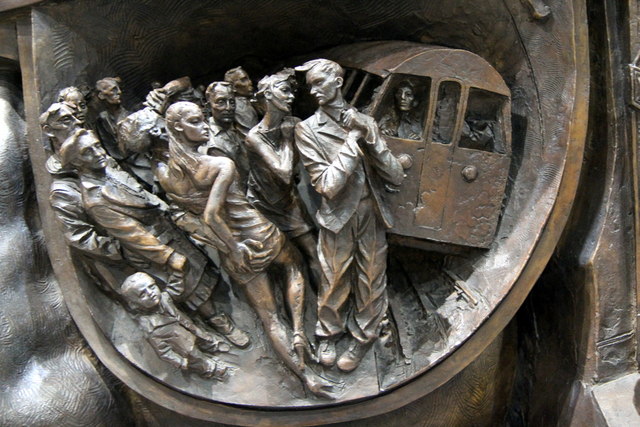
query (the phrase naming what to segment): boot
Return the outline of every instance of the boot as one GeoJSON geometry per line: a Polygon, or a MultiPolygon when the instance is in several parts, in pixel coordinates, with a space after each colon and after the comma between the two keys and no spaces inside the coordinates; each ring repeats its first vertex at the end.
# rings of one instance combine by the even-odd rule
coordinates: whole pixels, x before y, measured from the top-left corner
{"type": "Polygon", "coordinates": [[[210,318],[208,322],[214,329],[222,335],[235,346],[239,348],[244,348],[248,347],[251,341],[249,335],[235,326],[229,317],[225,314],[219,314],[210,318]]]}
{"type": "Polygon", "coordinates": [[[337,365],[340,370],[344,372],[351,372],[357,368],[370,347],[370,344],[365,344],[355,340],[349,347],[340,357],[338,360],[337,365]]]}
{"type": "Polygon", "coordinates": [[[328,367],[332,366],[336,360],[336,355],[335,340],[328,338],[324,337],[320,339],[318,349],[318,359],[321,364],[328,367]]]}

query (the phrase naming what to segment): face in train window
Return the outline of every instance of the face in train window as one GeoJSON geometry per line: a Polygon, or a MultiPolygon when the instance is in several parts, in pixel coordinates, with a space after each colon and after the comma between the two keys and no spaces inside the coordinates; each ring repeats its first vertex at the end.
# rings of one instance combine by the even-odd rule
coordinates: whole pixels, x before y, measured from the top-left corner
{"type": "Polygon", "coordinates": [[[428,104],[428,97],[430,85],[430,79],[398,75],[393,77],[391,84],[383,101],[382,115],[379,121],[379,127],[383,134],[404,139],[417,140],[422,140],[424,127],[425,115],[428,104]]]}
{"type": "Polygon", "coordinates": [[[433,125],[431,135],[431,141],[444,144],[450,144],[454,135],[455,128],[461,91],[461,87],[459,83],[454,81],[444,81],[439,84],[437,102],[435,106],[435,112],[433,125]]]}
{"type": "Polygon", "coordinates": [[[463,148],[467,148],[491,152],[505,153],[504,138],[500,121],[501,114],[506,98],[498,94],[471,87],[469,93],[459,146],[463,148]]]}

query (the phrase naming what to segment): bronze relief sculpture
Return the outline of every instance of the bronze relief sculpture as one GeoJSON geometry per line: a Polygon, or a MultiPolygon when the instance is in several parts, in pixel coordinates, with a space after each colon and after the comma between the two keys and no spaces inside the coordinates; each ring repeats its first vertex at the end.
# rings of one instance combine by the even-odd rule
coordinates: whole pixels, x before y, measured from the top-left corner
{"type": "Polygon", "coordinates": [[[194,372],[206,378],[211,378],[222,380],[227,372],[227,367],[203,352],[212,353],[228,351],[228,345],[196,325],[174,305],[171,295],[159,289],[154,279],[148,274],[139,272],[127,277],[123,283],[120,291],[134,313],[137,321],[146,334],[148,339],[160,358],[183,370],[194,372]]]}
{"type": "Polygon", "coordinates": [[[235,122],[242,134],[245,135],[259,122],[259,115],[255,108],[251,103],[253,95],[253,83],[245,70],[241,67],[235,67],[225,72],[224,77],[225,82],[231,83],[235,96],[236,107],[235,110],[235,122]]]}
{"type": "Polygon", "coordinates": [[[251,306],[259,317],[275,351],[289,369],[299,376],[312,393],[328,397],[333,385],[307,368],[305,362],[306,353],[310,351],[303,327],[304,279],[301,270],[300,256],[279,229],[251,206],[242,191],[241,176],[236,171],[234,162],[225,157],[215,157],[198,153],[198,146],[208,141],[209,132],[199,107],[192,103],[176,103],[167,110],[167,119],[170,136],[169,148],[170,156],[167,173],[159,178],[169,198],[189,214],[198,216],[202,225],[195,233],[209,235],[208,239],[218,251],[222,264],[235,285],[243,289],[251,306]],[[280,267],[284,286],[283,294],[291,319],[291,325],[287,326],[283,319],[283,307],[277,306],[274,288],[278,278],[274,274],[273,267],[280,267]]]}
{"type": "Polygon", "coordinates": [[[287,69],[280,72],[263,78],[258,84],[257,101],[265,112],[264,117],[249,132],[245,141],[245,145],[251,169],[249,176],[247,197],[251,203],[282,231],[304,256],[310,269],[312,288],[317,289],[321,275],[317,252],[317,238],[314,225],[296,185],[298,176],[299,156],[294,143],[294,127],[301,120],[291,115],[294,99],[295,77],[293,69],[287,69]]]}
{"type": "MultiPolygon", "coordinates": [[[[91,71],[95,89],[84,118],[74,92],[49,109],[50,98],[42,98],[42,132],[52,140],[48,164],[51,206],[73,255],[79,295],[105,340],[110,356],[151,389],[182,396],[197,408],[219,403],[261,408],[316,408],[354,402],[404,388],[440,366],[488,320],[508,294],[517,277],[504,271],[517,259],[526,259],[531,247],[508,242],[533,242],[541,229],[538,222],[523,231],[516,219],[522,212],[529,184],[518,177],[536,170],[522,152],[540,148],[532,142],[545,120],[531,119],[516,129],[511,121],[527,115],[513,88],[532,93],[526,73],[517,74],[490,52],[468,46],[458,49],[439,46],[425,36],[426,42],[383,41],[348,44],[290,60],[283,54],[260,66],[247,57],[246,68],[257,81],[256,90],[242,66],[223,71],[242,62],[236,58],[221,59],[216,72],[173,69],[151,86],[158,77],[146,75],[143,84],[136,83],[135,72],[121,73],[118,68],[91,71]],[[84,150],[94,163],[82,160],[84,150]]],[[[532,206],[547,216],[552,204],[532,206]]],[[[560,158],[548,162],[555,171],[560,158]]]]}
{"type": "MultiPolygon", "coordinates": [[[[112,338],[119,351],[146,372],[179,389],[213,399],[242,382],[257,369],[261,358],[271,358],[267,376],[295,374],[305,388],[275,389],[264,403],[304,400],[308,404],[346,400],[377,393],[407,379],[403,366],[411,360],[417,370],[434,362],[430,357],[447,349],[442,340],[427,337],[453,333],[446,319],[427,331],[411,332],[412,311],[423,310],[423,294],[414,302],[388,291],[389,236],[410,247],[433,239],[449,245],[488,246],[492,241],[509,163],[509,96],[500,77],[479,81],[493,70],[436,84],[438,71],[418,66],[437,59],[442,50],[390,42],[408,53],[399,62],[406,70],[381,79],[366,61],[379,50],[376,45],[360,46],[361,65],[346,69],[331,59],[315,59],[261,78],[255,95],[242,68],[226,73],[239,81],[210,83],[205,91],[207,109],[201,108],[189,77],[180,78],[150,91],[141,110],[130,114],[120,105],[120,79],[106,78],[97,81],[95,95],[103,108],[89,124],[74,100],[53,104],[40,120],[55,149],[50,159],[78,188],[61,190],[60,181],[53,181],[51,202],[61,223],[69,230],[69,212],[75,208],[85,231],[114,253],[104,261],[91,260],[90,270],[115,311],[112,338]],[[299,83],[309,94],[316,109],[304,121],[292,115],[299,83]],[[243,108],[264,115],[243,133],[237,110],[239,95],[252,95],[255,110],[245,98],[243,108]],[[493,194],[483,213],[460,204],[478,185],[493,194]],[[478,151],[470,157],[475,164],[461,165],[447,153],[459,146],[478,151]],[[123,340],[117,328],[134,329],[139,341],[123,340]],[[437,162],[452,162],[450,175],[439,175],[437,162]],[[163,373],[173,369],[185,374],[179,382],[163,373]],[[499,92],[474,95],[477,86],[499,92]],[[205,385],[208,379],[224,380],[214,388],[205,385]],[[152,350],[131,350],[146,342],[152,350]],[[238,328],[225,310],[244,325],[238,328]],[[262,327],[246,327],[256,320],[262,327]]],[[[449,266],[434,270],[432,281],[446,287],[450,280],[463,299],[447,303],[453,308],[487,307],[483,296],[465,286],[449,266]]],[[[79,247],[77,233],[67,232],[68,243],[81,250],[81,257],[96,258],[89,247],[79,247]]],[[[231,401],[247,404],[256,396],[236,391],[231,401]]],[[[346,55],[339,49],[328,53],[338,60],[346,55]]],[[[461,59],[483,61],[461,51],[461,59]]],[[[427,309],[421,317],[442,316],[427,309]]],[[[66,88],[64,94],[80,93],[76,88],[66,88]]]]}
{"type": "MultiPolygon", "coordinates": [[[[362,66],[346,70],[334,60],[313,59],[293,69],[288,68],[260,79],[253,102],[264,115],[244,136],[237,116],[237,100],[252,89],[242,68],[226,74],[243,77],[234,83],[212,81],[204,91],[209,108],[202,110],[189,78],[179,78],[149,92],[142,110],[129,114],[121,105],[120,79],[106,78],[97,81],[95,96],[104,108],[90,124],[80,119],[86,117],[72,101],[53,104],[41,118],[43,131],[52,138],[54,153],[50,158],[77,188],[62,190],[60,181],[53,181],[51,201],[61,223],[70,230],[70,210],[82,217],[83,231],[115,253],[103,261],[92,261],[90,270],[117,310],[112,339],[121,339],[117,328],[138,328],[135,335],[146,341],[160,358],[187,375],[179,388],[210,398],[210,389],[188,375],[222,379],[233,389],[238,375],[250,375],[258,359],[267,357],[257,343],[269,344],[272,369],[281,364],[302,381],[304,393],[278,391],[265,402],[302,398],[312,402],[347,400],[385,389],[405,379],[401,366],[413,358],[417,367],[434,362],[423,358],[444,345],[425,338],[430,333],[449,334],[447,325],[410,337],[411,310],[422,309],[419,302],[388,295],[388,230],[411,245],[445,229],[423,218],[445,218],[447,206],[461,209],[451,189],[461,185],[428,175],[437,156],[415,148],[430,141],[436,150],[447,150],[482,133],[484,145],[473,149],[488,152],[463,169],[459,178],[470,184],[481,176],[496,194],[492,213],[481,214],[481,220],[498,217],[501,188],[491,173],[505,176],[508,160],[485,170],[485,157],[509,144],[507,120],[508,94],[487,105],[469,98],[462,127],[456,123],[462,94],[471,97],[473,92],[447,80],[435,87],[433,74],[398,73],[382,81],[367,64],[366,54],[378,49],[364,45],[361,49],[362,66]],[[304,121],[292,115],[299,80],[312,97],[317,109],[304,121]],[[242,331],[217,304],[230,299],[229,291],[246,304],[225,304],[225,310],[243,322],[258,319],[262,330],[242,331]],[[230,352],[206,357],[196,341],[210,350],[233,346],[252,361],[239,363],[230,352]],[[450,204],[442,207],[426,198],[435,196],[425,185],[442,185],[450,204]],[[422,202],[414,207],[397,201],[416,199],[422,202]],[[229,288],[219,275],[218,268],[229,279],[229,288]],[[133,322],[117,323],[126,313],[133,322]],[[413,181],[405,186],[406,173],[413,181]],[[97,134],[82,127],[98,128],[97,134]],[[437,105],[429,100],[437,93],[437,105]],[[433,117],[433,125],[423,123],[433,117]]],[[[130,350],[135,342],[121,342],[115,346],[153,376],[168,367],[130,350]]],[[[431,55],[429,48],[399,44],[411,56],[402,63],[410,71],[431,55]]],[[[95,250],[78,245],[78,232],[67,232],[67,240],[86,257],[95,258],[95,250]]],[[[465,302],[477,305],[483,298],[456,281],[465,302]]],[[[466,245],[474,246],[474,233],[465,237],[461,222],[451,223],[466,245]]],[[[492,226],[476,225],[472,216],[469,230],[486,230],[485,245],[491,242],[492,226]]],[[[436,282],[459,278],[447,267],[434,275],[436,282]]],[[[478,77],[471,74],[464,83],[472,86],[478,77]]],[[[235,393],[240,403],[253,397],[235,393]]],[[[64,94],[80,93],[74,88],[66,88],[64,94]]]]}
{"type": "Polygon", "coordinates": [[[117,137],[117,127],[118,123],[130,114],[122,105],[122,91],[120,87],[120,78],[106,77],[96,82],[95,89],[97,93],[96,99],[102,104],[102,111],[100,111],[95,123],[96,131],[102,143],[110,156],[117,160],[123,160],[123,154],[118,146],[117,137]]]}
{"type": "Polygon", "coordinates": [[[416,110],[419,105],[415,86],[409,79],[399,83],[394,93],[394,107],[391,112],[384,116],[380,121],[380,126],[382,131],[385,135],[394,136],[406,139],[410,139],[419,140],[422,133],[422,126],[423,118],[416,114],[416,110]]]}

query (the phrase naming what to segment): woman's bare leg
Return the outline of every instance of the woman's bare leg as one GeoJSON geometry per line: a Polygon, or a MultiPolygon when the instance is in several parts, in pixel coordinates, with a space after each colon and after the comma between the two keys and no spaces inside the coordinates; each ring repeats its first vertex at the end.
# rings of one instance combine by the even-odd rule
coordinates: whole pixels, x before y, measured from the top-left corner
{"type": "Polygon", "coordinates": [[[285,291],[286,301],[292,320],[294,334],[301,334],[304,338],[304,329],[303,325],[304,313],[304,290],[305,286],[304,277],[301,270],[302,262],[302,258],[300,253],[294,246],[287,242],[274,262],[282,265],[285,271],[285,291]]]}
{"type": "Polygon", "coordinates": [[[266,273],[262,273],[251,281],[250,285],[245,285],[244,289],[248,300],[260,319],[275,351],[288,368],[298,376],[312,393],[320,397],[331,398],[336,389],[337,384],[330,382],[319,376],[309,369],[302,366],[296,354],[292,350],[293,345],[290,339],[291,333],[278,314],[278,310],[270,281],[266,273]]]}
{"type": "Polygon", "coordinates": [[[316,236],[312,232],[308,232],[300,236],[293,238],[292,240],[295,245],[301,252],[304,255],[308,265],[311,278],[311,286],[314,291],[317,292],[320,282],[322,279],[322,270],[318,259],[317,246],[318,244],[316,236]]]}

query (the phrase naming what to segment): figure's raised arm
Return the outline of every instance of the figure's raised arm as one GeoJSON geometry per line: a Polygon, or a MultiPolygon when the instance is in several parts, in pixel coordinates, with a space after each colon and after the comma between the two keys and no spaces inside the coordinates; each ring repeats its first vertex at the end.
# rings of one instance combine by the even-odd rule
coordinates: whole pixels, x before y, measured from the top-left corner
{"type": "Polygon", "coordinates": [[[199,183],[212,186],[211,188],[203,215],[204,222],[211,228],[221,241],[225,243],[226,248],[217,248],[226,254],[237,250],[234,238],[224,219],[224,206],[229,188],[233,181],[235,176],[235,166],[232,160],[224,157],[201,156],[199,167],[194,175],[194,179],[199,183]]]}
{"type": "Polygon", "coordinates": [[[323,155],[321,143],[317,140],[313,132],[303,122],[296,125],[296,145],[306,169],[310,176],[312,185],[318,193],[330,199],[334,197],[344,189],[348,179],[357,167],[361,153],[356,140],[362,135],[358,132],[350,132],[335,158],[331,162],[323,155]]]}
{"type": "Polygon", "coordinates": [[[359,113],[354,109],[350,109],[345,112],[344,116],[345,124],[348,129],[358,129],[362,135],[362,144],[367,160],[377,171],[382,178],[389,183],[396,185],[400,185],[404,178],[403,168],[400,162],[389,149],[384,139],[378,126],[373,118],[365,114],[359,113]]]}
{"type": "Polygon", "coordinates": [[[292,151],[284,150],[282,154],[279,156],[254,134],[251,131],[246,138],[246,147],[251,152],[262,159],[262,163],[266,164],[273,171],[275,176],[286,185],[290,185],[293,174],[292,171],[293,160],[292,162],[292,151]]]}

